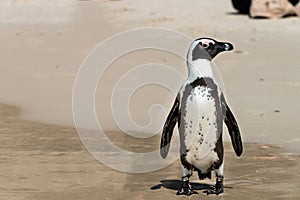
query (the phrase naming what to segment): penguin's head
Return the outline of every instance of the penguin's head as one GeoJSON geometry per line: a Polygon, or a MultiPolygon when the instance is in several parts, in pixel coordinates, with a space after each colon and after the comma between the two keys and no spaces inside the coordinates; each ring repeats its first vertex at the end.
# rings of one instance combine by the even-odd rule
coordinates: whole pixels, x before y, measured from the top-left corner
{"type": "Polygon", "coordinates": [[[233,50],[233,46],[231,43],[225,42],[219,42],[211,38],[199,38],[195,40],[192,43],[188,53],[188,61],[194,61],[198,59],[204,59],[211,60],[217,55],[221,52],[225,51],[229,51],[233,50]]]}

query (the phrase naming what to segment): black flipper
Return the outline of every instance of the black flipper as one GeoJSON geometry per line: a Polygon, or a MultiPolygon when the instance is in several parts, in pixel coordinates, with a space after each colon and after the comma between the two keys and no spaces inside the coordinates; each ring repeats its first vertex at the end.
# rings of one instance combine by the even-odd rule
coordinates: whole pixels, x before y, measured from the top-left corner
{"type": "Polygon", "coordinates": [[[175,126],[178,121],[179,117],[179,100],[176,98],[172,108],[168,116],[164,125],[161,140],[160,149],[160,153],[163,159],[167,157],[170,145],[171,138],[173,134],[173,130],[175,126]]]}
{"type": "Polygon", "coordinates": [[[225,101],[224,97],[222,103],[223,103],[224,109],[225,120],[224,120],[231,138],[232,144],[235,152],[237,156],[240,156],[242,154],[243,150],[243,146],[241,137],[238,125],[236,120],[234,116],[229,107],[225,101]]]}

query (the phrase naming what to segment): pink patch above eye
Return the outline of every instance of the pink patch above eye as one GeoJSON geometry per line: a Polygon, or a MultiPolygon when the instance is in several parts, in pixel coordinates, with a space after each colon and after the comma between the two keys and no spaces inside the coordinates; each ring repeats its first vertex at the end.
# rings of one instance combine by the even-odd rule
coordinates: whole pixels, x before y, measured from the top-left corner
{"type": "Polygon", "coordinates": [[[210,44],[215,45],[213,44],[215,43],[210,40],[202,40],[201,43],[202,47],[206,48],[209,47],[210,44]]]}

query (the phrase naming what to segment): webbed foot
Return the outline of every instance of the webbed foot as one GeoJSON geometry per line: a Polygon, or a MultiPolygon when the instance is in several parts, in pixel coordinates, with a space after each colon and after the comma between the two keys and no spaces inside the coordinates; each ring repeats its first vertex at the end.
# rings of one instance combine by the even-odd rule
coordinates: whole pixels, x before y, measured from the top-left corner
{"type": "Polygon", "coordinates": [[[177,191],[177,195],[185,195],[189,196],[193,194],[197,194],[197,192],[193,191],[193,189],[189,182],[188,178],[187,180],[183,180],[182,187],[182,188],[177,191]]]}
{"type": "Polygon", "coordinates": [[[224,192],[224,189],[222,181],[218,181],[218,179],[215,185],[216,186],[213,186],[210,190],[206,191],[207,195],[213,194],[218,195],[224,192]]]}
{"type": "Polygon", "coordinates": [[[177,191],[177,195],[185,195],[189,196],[196,193],[195,190],[194,192],[190,184],[187,185],[189,186],[185,187],[183,186],[182,188],[177,191]]]}

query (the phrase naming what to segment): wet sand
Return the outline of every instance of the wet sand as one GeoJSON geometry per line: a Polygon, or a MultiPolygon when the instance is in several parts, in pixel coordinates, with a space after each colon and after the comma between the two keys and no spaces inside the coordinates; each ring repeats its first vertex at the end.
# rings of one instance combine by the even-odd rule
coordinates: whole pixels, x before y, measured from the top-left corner
{"type": "MultiPolygon", "coordinates": [[[[180,165],[178,161],[159,171],[141,174],[131,174],[118,172],[103,165],[92,157],[81,144],[75,129],[69,127],[50,125],[23,120],[19,118],[21,110],[15,107],[1,104],[0,109],[1,128],[0,137],[1,144],[0,169],[0,199],[18,200],[23,199],[33,200],[76,199],[102,200],[119,199],[188,199],[187,197],[176,197],[176,191],[180,185],[180,165]]],[[[266,145],[256,144],[245,144],[245,151],[240,159],[235,156],[230,144],[226,143],[225,154],[225,193],[217,197],[223,199],[299,199],[300,195],[299,187],[300,161],[300,156],[284,154],[281,149],[266,145]]],[[[144,149],[143,146],[151,146],[155,147],[159,145],[159,140],[146,141],[140,146],[130,146],[130,139],[126,139],[126,143],[120,142],[120,132],[109,132],[110,137],[115,138],[117,145],[132,151],[149,151],[149,149],[144,149]]],[[[216,197],[202,193],[214,182],[210,180],[198,181],[195,173],[191,182],[198,193],[189,198],[190,199],[215,199],[216,197]]]]}

